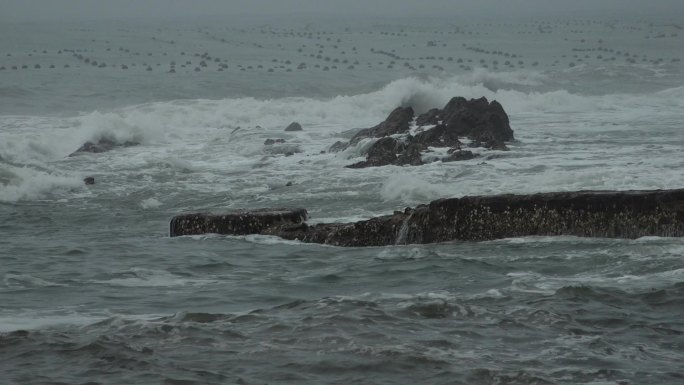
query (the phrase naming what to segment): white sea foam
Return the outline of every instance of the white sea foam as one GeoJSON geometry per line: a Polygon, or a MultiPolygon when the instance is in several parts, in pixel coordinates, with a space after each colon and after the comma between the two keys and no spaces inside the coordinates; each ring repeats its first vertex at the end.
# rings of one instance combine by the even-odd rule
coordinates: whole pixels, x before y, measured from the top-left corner
{"type": "Polygon", "coordinates": [[[29,166],[21,167],[17,167],[0,163],[0,202],[16,202],[22,200],[31,200],[42,199],[50,195],[59,195],[68,191],[72,190],[83,189],[83,184],[82,178],[71,176],[64,176],[57,172],[36,169],[29,166]]]}
{"type": "Polygon", "coordinates": [[[397,172],[390,175],[382,186],[381,193],[382,198],[387,201],[399,201],[405,204],[409,204],[419,202],[426,202],[440,197],[450,193],[439,185],[435,185],[424,179],[414,174],[399,169],[397,172]]]}
{"type": "Polygon", "coordinates": [[[154,209],[159,208],[162,204],[160,201],[154,198],[149,198],[140,202],[140,206],[144,209],[154,209]]]}
{"type": "MultiPolygon", "coordinates": [[[[167,170],[194,174],[183,187],[206,191],[252,193],[259,200],[270,200],[269,191],[290,181],[315,178],[338,191],[359,184],[359,180],[369,181],[380,188],[374,191],[384,202],[421,203],[438,197],[505,192],[567,190],[589,188],[667,188],[683,176],[670,156],[643,156],[648,153],[668,154],[670,142],[665,139],[653,149],[638,148],[639,144],[611,148],[612,159],[606,160],[606,148],[594,145],[600,141],[615,142],[622,132],[640,129],[639,120],[649,116],[658,116],[661,122],[678,122],[676,112],[684,108],[684,86],[646,95],[619,94],[591,96],[574,94],[564,90],[541,92],[520,91],[516,86],[530,87],[545,82],[544,75],[532,72],[493,73],[479,69],[471,74],[449,78],[407,78],[394,81],[374,92],[326,99],[294,98],[263,100],[248,98],[162,102],[128,107],[108,112],[94,112],[70,118],[26,117],[0,117],[0,157],[6,161],[0,164],[0,202],[37,199],[78,188],[85,170],[96,173],[101,170],[135,174],[144,169],[151,173],[167,170]],[[481,158],[471,161],[446,164],[437,163],[414,168],[389,168],[346,171],[340,168],[362,157],[374,140],[366,140],[338,154],[319,154],[350,129],[374,126],[398,105],[411,105],[418,111],[443,106],[452,96],[484,97],[500,101],[511,117],[511,124],[522,145],[511,144],[512,151],[495,159],[481,158]],[[144,145],[91,156],[65,157],[87,141],[105,137],[120,141],[136,141],[144,145]],[[642,158],[643,168],[659,172],[640,172],[638,168],[628,174],[621,172],[636,157],[642,158]],[[303,132],[287,133],[282,130],[291,121],[298,121],[305,127],[303,132]],[[267,138],[283,138],[286,144],[268,147],[262,144],[267,138]],[[345,179],[331,178],[330,168],[339,169],[345,179]],[[495,89],[483,83],[493,81],[504,85],[495,89]],[[237,180],[224,177],[238,173],[246,175],[237,180]],[[552,145],[559,148],[554,153],[545,150],[552,145]]],[[[128,186],[121,183],[110,190],[123,194],[128,186]]],[[[283,192],[303,195],[302,191],[294,188],[283,192]]]]}
{"type": "Polygon", "coordinates": [[[107,318],[104,316],[88,316],[76,314],[68,314],[64,315],[58,314],[53,315],[37,314],[22,314],[20,315],[0,315],[0,332],[10,332],[20,330],[30,330],[61,326],[66,325],[71,325],[84,326],[107,318]]]}
{"type": "Polygon", "coordinates": [[[554,293],[559,289],[566,286],[577,286],[586,285],[602,287],[618,287],[622,290],[645,290],[674,284],[680,282],[684,276],[684,269],[676,269],[674,270],[638,275],[628,274],[624,274],[616,276],[610,276],[604,272],[594,273],[583,273],[575,276],[567,277],[554,277],[532,272],[517,272],[509,273],[508,276],[512,278],[511,291],[526,292],[550,295],[554,293]]]}
{"type": "Polygon", "coordinates": [[[374,92],[350,96],[340,96],[330,99],[290,98],[267,100],[244,98],[217,100],[194,100],[154,103],[129,107],[109,112],[94,112],[72,118],[3,117],[2,125],[10,130],[2,135],[8,140],[0,141],[0,155],[7,159],[17,157],[26,162],[28,157],[20,157],[21,153],[29,152],[32,158],[55,159],[64,157],[88,140],[95,141],[104,137],[122,142],[133,141],[147,144],[171,141],[199,139],[211,133],[227,138],[236,127],[242,127],[237,132],[255,132],[257,125],[267,132],[279,132],[290,121],[299,121],[308,130],[315,126],[340,125],[350,128],[373,125],[383,119],[391,110],[400,105],[412,105],[418,112],[434,107],[442,107],[452,96],[477,97],[483,96],[500,101],[509,113],[595,111],[599,110],[628,112],[635,109],[683,106],[684,88],[678,87],[648,95],[614,95],[592,96],[578,95],[562,90],[546,92],[524,92],[505,85],[536,85],[544,81],[544,75],[528,71],[518,71],[498,73],[481,69],[469,74],[445,79],[433,78],[405,78],[394,81],[374,92]],[[504,85],[493,90],[487,82],[498,81],[504,85]]]}

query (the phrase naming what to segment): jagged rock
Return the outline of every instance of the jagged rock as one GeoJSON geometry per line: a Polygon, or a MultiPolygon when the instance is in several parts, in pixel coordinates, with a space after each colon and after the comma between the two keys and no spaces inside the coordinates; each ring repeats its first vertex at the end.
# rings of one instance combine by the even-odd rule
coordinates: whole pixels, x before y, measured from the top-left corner
{"type": "Polygon", "coordinates": [[[298,123],[297,122],[293,122],[287,126],[284,131],[290,132],[293,131],[303,131],[303,130],[302,126],[298,123]]]}
{"type": "Polygon", "coordinates": [[[425,148],[430,147],[460,147],[461,143],[458,138],[458,137],[454,132],[447,129],[447,126],[442,124],[430,129],[416,134],[411,140],[412,143],[416,143],[425,148]]]}
{"type": "Polygon", "coordinates": [[[402,152],[405,148],[405,146],[402,142],[390,137],[384,137],[375,142],[369,149],[366,161],[362,161],[345,167],[350,168],[361,168],[382,166],[396,163],[397,158],[397,154],[402,152]]]}
{"type": "Polygon", "coordinates": [[[106,152],[118,147],[129,147],[139,145],[139,142],[130,141],[126,141],[122,143],[113,140],[108,138],[102,138],[96,143],[94,143],[89,141],[83,144],[81,147],[68,156],[74,156],[78,155],[82,153],[101,153],[106,152]]]}
{"type": "Polygon", "coordinates": [[[406,165],[418,166],[423,164],[421,152],[423,148],[421,145],[411,142],[399,155],[394,163],[394,164],[403,166],[406,165]]]}
{"type": "Polygon", "coordinates": [[[467,100],[462,97],[454,97],[447,104],[442,111],[443,124],[446,124],[448,130],[459,136],[465,136],[477,141],[486,142],[492,141],[501,142],[514,140],[513,131],[510,127],[508,117],[503,108],[498,102],[494,101],[490,102],[485,98],[467,100]]]}
{"type": "Polygon", "coordinates": [[[279,236],[288,239],[341,246],[377,246],[415,243],[419,244],[452,241],[481,241],[512,237],[531,236],[566,236],[624,238],[636,238],[645,236],[684,237],[684,189],[647,191],[592,191],[564,192],[518,195],[475,196],[443,199],[392,214],[353,223],[326,223],[309,226],[305,223],[306,209],[291,209],[245,211],[222,215],[202,214],[188,214],[174,217],[171,222],[171,236],[210,233],[241,235],[254,233],[279,236]]]}
{"type": "Polygon", "coordinates": [[[435,125],[439,124],[441,112],[441,110],[434,108],[420,115],[416,119],[416,123],[418,126],[435,125]]]}
{"type": "Polygon", "coordinates": [[[477,155],[471,152],[472,151],[462,150],[450,151],[449,154],[447,157],[442,158],[442,162],[447,162],[467,160],[475,158],[477,155]]]}
{"type": "Polygon", "coordinates": [[[221,214],[200,213],[179,215],[173,218],[170,225],[170,236],[195,235],[210,233],[236,235],[258,234],[270,228],[285,225],[302,224],[308,217],[307,211],[301,208],[293,209],[277,208],[279,209],[236,210],[221,214]]]}
{"type": "Polygon", "coordinates": [[[402,134],[408,132],[410,128],[410,124],[413,119],[414,113],[412,107],[398,107],[390,113],[386,120],[379,124],[373,127],[359,131],[350,141],[351,144],[357,144],[361,139],[373,137],[383,137],[398,134],[402,134]]]}
{"type": "MultiPolygon", "coordinates": [[[[337,142],[328,151],[333,152],[341,151],[352,145],[356,145],[364,138],[398,136],[404,134],[402,145],[397,145],[398,141],[379,141],[371,147],[366,161],[356,163],[346,167],[353,168],[361,168],[388,165],[421,165],[425,158],[427,162],[431,157],[422,158],[421,153],[431,147],[450,147],[452,151],[459,150],[462,144],[458,137],[469,137],[472,141],[471,146],[480,147],[497,150],[508,150],[504,142],[513,139],[513,131],[510,127],[508,117],[500,104],[495,101],[490,102],[485,98],[467,100],[461,97],[455,97],[450,100],[443,110],[432,109],[420,115],[416,120],[417,126],[436,125],[413,136],[409,135],[410,125],[414,115],[411,107],[400,107],[391,112],[385,121],[374,127],[361,130],[352,137],[349,143],[337,142]],[[391,154],[391,148],[395,148],[395,153],[391,154]],[[378,150],[371,155],[371,150],[378,150]]],[[[472,159],[475,155],[471,152],[463,151],[441,159],[446,162],[458,160],[472,159]]],[[[437,157],[432,157],[432,161],[441,160],[437,157]]]]}

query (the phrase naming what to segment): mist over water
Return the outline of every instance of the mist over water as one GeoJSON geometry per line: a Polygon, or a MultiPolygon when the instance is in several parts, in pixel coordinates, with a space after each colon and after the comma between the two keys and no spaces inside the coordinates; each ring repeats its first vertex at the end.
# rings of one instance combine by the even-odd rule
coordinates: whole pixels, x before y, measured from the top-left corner
{"type": "Polygon", "coordinates": [[[463,3],[459,12],[451,2],[380,2],[365,15],[361,2],[352,2],[333,17],[321,2],[300,2],[303,12],[292,11],[289,3],[254,2],[233,11],[208,0],[191,9],[183,2],[167,2],[160,19],[150,18],[162,2],[104,4],[98,9],[79,1],[48,4],[40,11],[11,1],[0,20],[0,105],[0,379],[9,384],[425,383],[430,384],[681,384],[684,371],[684,243],[681,238],[603,239],[541,237],[372,248],[343,248],[304,244],[263,236],[230,237],[214,235],[168,238],[169,219],[178,213],[266,207],[306,207],[313,223],[361,220],[446,197],[554,191],[683,188],[684,173],[684,105],[683,26],[673,15],[680,3],[663,1],[647,12],[631,1],[614,13],[616,2],[575,2],[556,12],[536,1],[463,3]],[[412,106],[417,113],[444,106],[453,96],[498,100],[507,112],[516,138],[506,151],[472,148],[479,157],[459,162],[352,169],[343,167],[363,159],[373,140],[365,140],[338,153],[327,151],[337,140],[348,140],[356,130],[377,125],[397,106],[412,106]],[[69,156],[86,142],[137,143],[106,152],[69,156]],[[294,120],[304,131],[283,131],[294,120]],[[285,142],[265,146],[267,139],[285,142]],[[83,184],[92,175],[95,185],[83,184]]]}

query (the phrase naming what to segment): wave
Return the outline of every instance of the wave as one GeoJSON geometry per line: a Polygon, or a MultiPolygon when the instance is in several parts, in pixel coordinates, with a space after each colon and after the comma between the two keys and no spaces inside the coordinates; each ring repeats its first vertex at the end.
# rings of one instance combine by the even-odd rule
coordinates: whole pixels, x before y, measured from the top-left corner
{"type": "Polygon", "coordinates": [[[5,286],[9,288],[29,288],[48,287],[67,286],[63,284],[45,280],[41,278],[26,274],[5,274],[3,281],[5,286]]]}
{"type": "MultiPolygon", "coordinates": [[[[225,143],[240,142],[227,150],[246,159],[264,155],[263,139],[283,134],[284,126],[296,120],[305,127],[305,134],[288,133],[288,146],[314,145],[318,153],[323,142],[328,146],[350,129],[369,127],[383,120],[395,107],[411,105],[417,112],[444,105],[452,96],[483,97],[500,102],[511,116],[513,128],[518,129],[515,119],[546,114],[589,114],[584,117],[589,120],[600,116],[605,120],[631,124],[634,119],[661,115],[665,111],[680,111],[684,106],[684,86],[643,95],[632,94],[582,95],[560,89],[552,91],[533,91],[547,82],[546,74],[532,71],[492,72],[479,68],[468,74],[448,78],[412,77],[395,80],[373,92],[355,95],[341,95],[326,99],[295,97],[276,99],[234,98],[218,100],[182,100],[137,105],[110,111],[96,111],[72,117],[0,116],[0,202],[40,199],[54,192],[68,191],[82,185],[82,176],[55,170],[84,168],[83,160],[67,157],[85,142],[108,138],[119,142],[132,141],[153,148],[194,148],[199,155],[213,150],[212,143],[220,145],[217,150],[226,151],[225,143]]],[[[385,183],[382,193],[384,200],[421,201],[444,195],[440,188],[430,187],[418,180],[406,185],[391,179],[385,183]]],[[[160,157],[171,160],[158,166],[192,173],[199,167],[210,167],[212,159],[194,164],[165,152],[160,157]]],[[[141,160],[157,165],[161,158],[156,154],[141,160]]],[[[233,164],[251,167],[251,162],[241,162],[237,159],[233,164]]],[[[353,148],[342,155],[348,158],[359,148],[353,148]]],[[[149,201],[140,205],[148,207],[157,203],[149,201]]],[[[673,112],[667,119],[674,119],[673,112]]]]}
{"type": "Polygon", "coordinates": [[[23,200],[32,200],[45,198],[45,197],[79,189],[83,189],[83,183],[82,178],[74,176],[66,176],[56,172],[44,170],[29,166],[15,166],[0,162],[0,202],[3,203],[15,202],[23,200]]]}
{"type": "Polygon", "coordinates": [[[597,96],[578,95],[561,89],[545,92],[520,90],[518,86],[538,86],[544,83],[545,75],[535,71],[490,72],[485,69],[478,69],[469,74],[444,79],[431,77],[423,78],[412,77],[396,80],[373,92],[349,96],[342,95],[327,99],[315,99],[300,97],[276,99],[237,98],[218,100],[183,100],[138,105],[107,112],[96,111],[72,118],[20,117],[1,117],[0,124],[10,127],[11,133],[0,147],[0,156],[6,159],[26,160],[20,154],[27,151],[39,159],[52,160],[63,158],[87,141],[95,141],[106,137],[120,142],[133,141],[145,144],[181,140],[190,140],[201,133],[227,135],[226,129],[263,127],[268,128],[283,128],[289,123],[296,120],[305,126],[337,126],[349,128],[360,128],[376,124],[397,106],[411,106],[418,112],[445,105],[452,96],[481,97],[498,100],[510,114],[533,112],[588,112],[600,110],[613,111],[617,109],[627,111],[635,107],[654,106],[684,107],[684,86],[645,95],[618,94],[597,96]]]}
{"type": "Polygon", "coordinates": [[[200,286],[217,283],[218,280],[202,278],[190,278],[181,276],[162,270],[155,270],[140,268],[132,268],[129,270],[121,273],[117,273],[109,279],[93,281],[92,283],[111,286],[134,287],[165,287],[188,286],[200,286]]]}

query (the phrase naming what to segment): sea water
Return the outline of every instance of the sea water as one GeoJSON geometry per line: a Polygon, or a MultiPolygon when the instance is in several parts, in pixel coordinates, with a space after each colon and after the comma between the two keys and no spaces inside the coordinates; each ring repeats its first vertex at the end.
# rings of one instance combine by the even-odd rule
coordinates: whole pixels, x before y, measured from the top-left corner
{"type": "Polygon", "coordinates": [[[266,207],[305,207],[312,223],[362,220],[444,197],[552,191],[684,188],[684,30],[667,20],[535,20],[500,23],[384,19],[257,23],[235,21],[0,24],[0,187],[0,381],[4,384],[227,384],[301,383],[560,384],[681,384],[684,380],[684,242],[681,238],[585,239],[570,237],[528,237],[493,241],[359,248],[341,248],[292,242],[264,236],[168,236],[169,219],[178,213],[266,207]],[[498,100],[508,112],[516,140],[508,144],[510,151],[472,150],[480,155],[472,160],[416,166],[349,169],[343,167],[363,159],[369,139],[336,154],[327,150],[335,142],[382,121],[393,108],[411,105],[418,113],[443,106],[453,96],[498,100]],[[103,153],[68,156],[85,143],[103,138],[140,143],[103,153]],[[303,132],[283,132],[293,120],[303,125],[303,132]],[[265,147],[265,139],[283,139],[287,142],[265,147]],[[82,183],[87,175],[96,178],[94,186],[82,183]]]}

